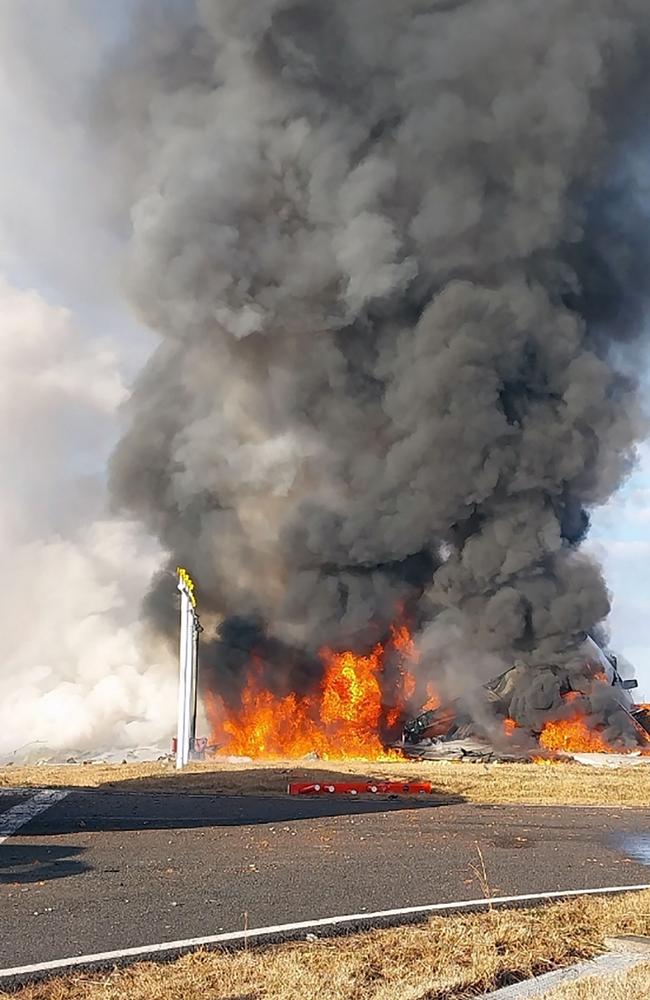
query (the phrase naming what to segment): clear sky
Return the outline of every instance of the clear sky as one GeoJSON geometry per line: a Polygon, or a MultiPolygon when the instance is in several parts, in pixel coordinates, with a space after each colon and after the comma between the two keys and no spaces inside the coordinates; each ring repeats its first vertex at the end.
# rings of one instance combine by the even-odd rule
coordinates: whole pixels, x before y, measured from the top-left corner
{"type": "Polygon", "coordinates": [[[639,700],[650,700],[650,446],[646,445],[641,448],[639,465],[620,493],[603,509],[595,513],[589,545],[604,565],[607,581],[613,596],[613,608],[610,625],[612,647],[629,659],[634,666],[640,683],[639,700]]]}

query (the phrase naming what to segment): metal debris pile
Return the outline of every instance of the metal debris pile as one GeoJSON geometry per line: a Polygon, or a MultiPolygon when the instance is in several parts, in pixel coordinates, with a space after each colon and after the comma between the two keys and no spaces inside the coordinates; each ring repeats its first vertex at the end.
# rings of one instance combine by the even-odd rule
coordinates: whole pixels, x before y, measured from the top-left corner
{"type": "Polygon", "coordinates": [[[459,760],[479,762],[569,762],[611,767],[650,763],[650,713],[648,706],[635,704],[629,692],[638,685],[635,680],[626,680],[620,675],[616,657],[601,650],[588,636],[585,645],[586,654],[582,675],[549,668],[549,675],[560,694],[561,704],[544,719],[546,705],[540,699],[538,727],[523,724],[517,718],[517,693],[526,665],[518,664],[468,695],[422,712],[405,723],[401,739],[391,746],[409,758],[423,760],[459,760]],[[607,739],[606,713],[602,719],[582,714],[589,706],[594,687],[602,689],[601,701],[624,735],[619,739],[607,739]],[[543,738],[551,725],[554,731],[555,741],[543,738]],[[566,740],[556,739],[565,727],[566,740]]]}

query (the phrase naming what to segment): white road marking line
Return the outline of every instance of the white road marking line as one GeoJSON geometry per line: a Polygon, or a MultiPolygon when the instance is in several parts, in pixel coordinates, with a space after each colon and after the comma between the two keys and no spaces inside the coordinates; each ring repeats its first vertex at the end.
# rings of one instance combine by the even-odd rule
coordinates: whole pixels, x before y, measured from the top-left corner
{"type": "Polygon", "coordinates": [[[424,905],[390,910],[330,917],[180,940],[73,957],[0,970],[0,980],[49,971],[63,970],[72,967],[114,962],[120,959],[153,956],[171,952],[278,936],[294,931],[338,926],[348,923],[353,924],[381,919],[468,909],[526,902],[559,899],[590,895],[601,895],[650,889],[650,884],[641,884],[577,890],[556,891],[521,895],[486,898],[424,905]]]}
{"type": "Polygon", "coordinates": [[[25,801],[18,804],[0,815],[0,845],[24,825],[46,810],[66,797],[70,792],[62,790],[43,790],[38,792],[25,801]]]}

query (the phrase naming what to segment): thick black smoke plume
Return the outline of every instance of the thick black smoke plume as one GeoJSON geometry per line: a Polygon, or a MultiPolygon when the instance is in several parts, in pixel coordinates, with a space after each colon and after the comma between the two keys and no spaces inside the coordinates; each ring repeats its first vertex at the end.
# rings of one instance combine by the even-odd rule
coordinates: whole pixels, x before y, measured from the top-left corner
{"type": "MultiPolygon", "coordinates": [[[[424,663],[460,663],[462,683],[520,659],[534,666],[570,661],[582,636],[608,615],[610,599],[599,568],[579,550],[592,508],[607,501],[629,471],[642,427],[634,368],[644,317],[649,243],[629,158],[646,126],[650,8],[645,0],[429,0],[202,0],[153,10],[133,49],[147,58],[125,52],[110,96],[123,128],[115,148],[133,199],[130,286],[140,312],[163,339],[133,393],[130,428],[113,457],[112,478],[117,502],[139,516],[171,552],[170,567],[186,563],[197,577],[204,613],[225,626],[212,655],[234,674],[252,644],[302,651],[306,665],[320,645],[366,647],[382,635],[404,605],[423,627],[424,663]]],[[[161,578],[147,605],[165,628],[161,578]]]]}

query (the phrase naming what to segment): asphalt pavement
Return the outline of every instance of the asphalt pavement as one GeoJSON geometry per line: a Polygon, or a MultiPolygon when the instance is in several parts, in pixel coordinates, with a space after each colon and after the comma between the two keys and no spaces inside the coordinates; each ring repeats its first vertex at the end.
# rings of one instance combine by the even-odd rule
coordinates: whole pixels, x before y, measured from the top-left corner
{"type": "MultiPolygon", "coordinates": [[[[629,809],[476,805],[463,802],[433,803],[419,800],[219,796],[90,791],[72,791],[0,843],[0,969],[104,951],[324,917],[493,896],[650,883],[650,811],[629,809]]],[[[5,814],[35,794],[29,791],[0,794],[0,831],[5,814]]]]}

